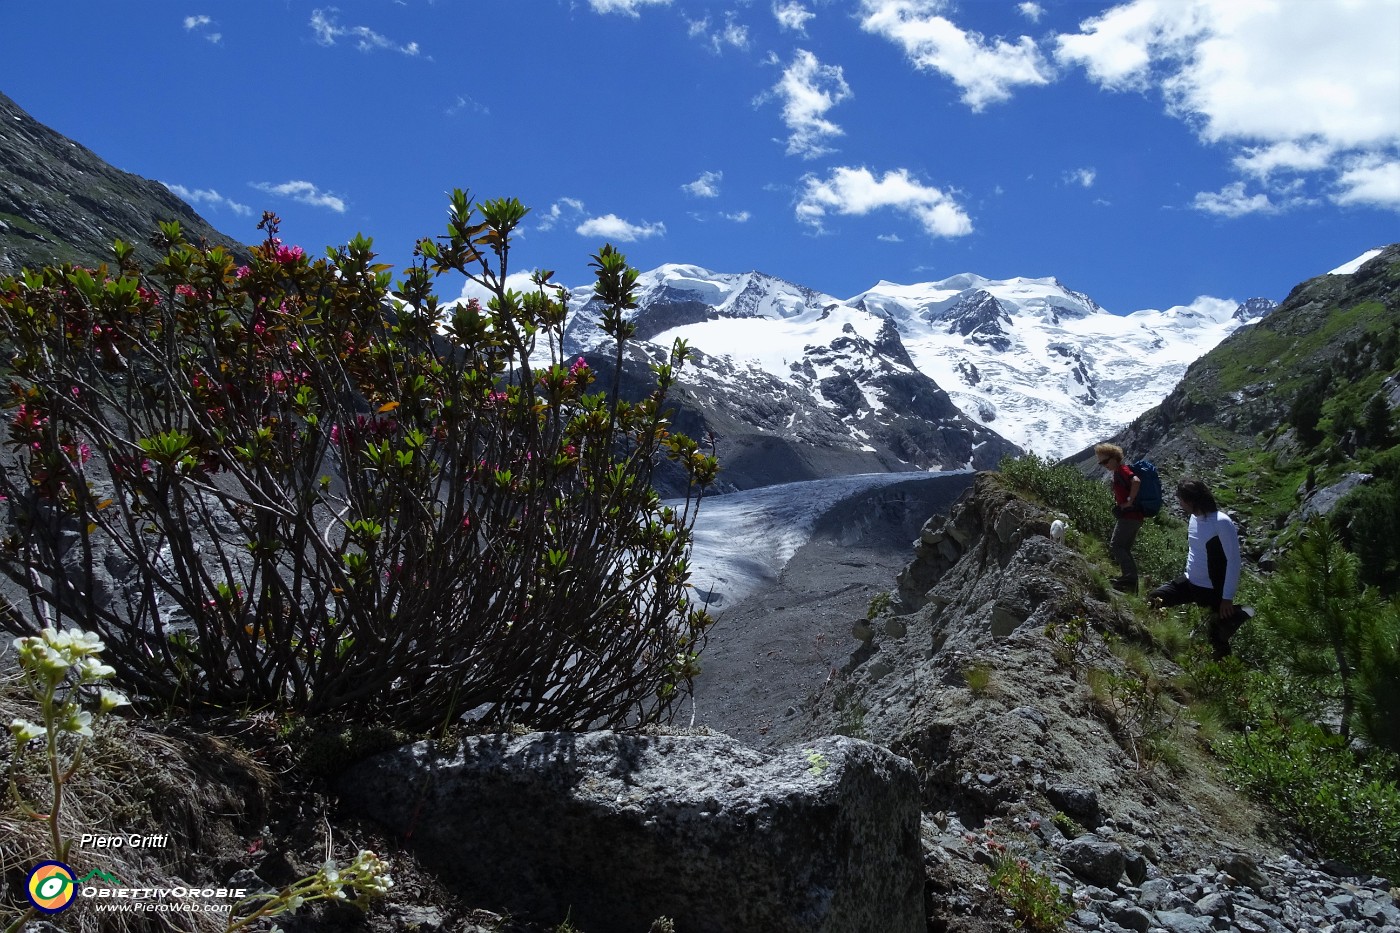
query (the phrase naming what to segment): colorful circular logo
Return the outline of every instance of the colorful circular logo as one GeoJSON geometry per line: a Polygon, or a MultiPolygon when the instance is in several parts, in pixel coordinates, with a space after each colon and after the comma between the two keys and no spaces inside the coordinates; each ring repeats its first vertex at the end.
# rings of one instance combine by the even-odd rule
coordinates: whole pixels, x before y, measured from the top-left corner
{"type": "Polygon", "coordinates": [[[62,862],[51,861],[38,864],[29,875],[27,883],[27,895],[34,907],[43,912],[51,914],[60,912],[70,906],[76,894],[76,884],[71,868],[62,862]]]}

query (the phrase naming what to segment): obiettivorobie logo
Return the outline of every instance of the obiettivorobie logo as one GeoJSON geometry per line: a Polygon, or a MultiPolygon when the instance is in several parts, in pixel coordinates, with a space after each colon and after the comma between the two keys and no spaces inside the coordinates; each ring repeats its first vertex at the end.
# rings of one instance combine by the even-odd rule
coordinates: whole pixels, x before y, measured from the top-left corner
{"type": "Polygon", "coordinates": [[[121,909],[152,911],[203,911],[226,912],[232,908],[232,901],[246,897],[248,889],[223,887],[127,887],[118,877],[96,868],[80,878],[76,877],[71,867],[62,862],[48,861],[39,864],[30,872],[26,886],[27,897],[36,909],[47,914],[57,914],[71,906],[76,898],[96,899],[98,903],[117,902],[121,909]],[[201,905],[189,903],[158,903],[171,897],[181,899],[189,898],[218,901],[201,905]]]}
{"type": "Polygon", "coordinates": [[[26,891],[31,904],[40,911],[51,914],[59,913],[70,906],[77,894],[78,886],[95,879],[120,886],[120,880],[102,870],[94,870],[80,879],[75,879],[72,869],[63,862],[49,861],[40,864],[33,869],[28,878],[26,891]]]}
{"type": "Polygon", "coordinates": [[[71,868],[62,862],[42,862],[31,871],[28,877],[26,891],[31,904],[39,911],[50,914],[58,913],[70,906],[76,894],[76,884],[71,868]]]}

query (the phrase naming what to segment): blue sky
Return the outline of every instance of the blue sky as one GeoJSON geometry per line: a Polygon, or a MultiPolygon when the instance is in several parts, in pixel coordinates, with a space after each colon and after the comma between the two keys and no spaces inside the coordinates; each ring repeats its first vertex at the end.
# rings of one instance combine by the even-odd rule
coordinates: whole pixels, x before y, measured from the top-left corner
{"type": "Polygon", "coordinates": [[[362,232],[373,237],[385,260],[402,266],[417,238],[441,233],[448,191],[462,186],[478,197],[516,196],[533,209],[513,256],[519,267],[552,267],[565,285],[587,284],[587,258],[604,242],[615,242],[640,269],[681,261],[723,272],[761,271],[847,299],[882,279],[911,284],[969,271],[993,278],[1055,276],[1117,313],[1189,303],[1197,296],[1282,298],[1295,283],[1400,237],[1400,0],[726,0],[385,0],[103,3],[82,1],[4,4],[0,89],[35,117],[121,168],[168,184],[220,230],[250,243],[263,209],[282,215],[284,238],[315,250],[362,232]]]}

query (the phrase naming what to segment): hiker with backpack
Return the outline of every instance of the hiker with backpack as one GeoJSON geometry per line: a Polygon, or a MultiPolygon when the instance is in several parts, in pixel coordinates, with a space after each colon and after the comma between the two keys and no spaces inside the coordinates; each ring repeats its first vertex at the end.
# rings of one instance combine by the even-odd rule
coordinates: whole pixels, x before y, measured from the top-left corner
{"type": "Polygon", "coordinates": [[[1193,603],[1213,610],[1207,633],[1216,661],[1231,653],[1229,640],[1254,613],[1252,607],[1236,607],[1234,603],[1242,566],[1237,526],[1228,514],[1220,510],[1211,491],[1202,480],[1188,479],[1180,482],[1176,490],[1179,503],[1189,518],[1187,568],[1180,577],[1152,591],[1148,602],[1157,609],[1193,603]]]}
{"type": "Polygon", "coordinates": [[[1099,465],[1110,472],[1112,480],[1112,489],[1115,500],[1114,513],[1116,522],[1109,544],[1110,554],[1119,565],[1121,573],[1111,584],[1114,588],[1124,592],[1136,592],[1138,587],[1138,570],[1132,550],[1144,520],[1158,510],[1161,504],[1160,483],[1155,469],[1150,462],[1144,460],[1129,466],[1121,447],[1110,443],[1095,444],[1094,452],[1099,465]],[[1149,501],[1155,488],[1155,502],[1149,501]]]}

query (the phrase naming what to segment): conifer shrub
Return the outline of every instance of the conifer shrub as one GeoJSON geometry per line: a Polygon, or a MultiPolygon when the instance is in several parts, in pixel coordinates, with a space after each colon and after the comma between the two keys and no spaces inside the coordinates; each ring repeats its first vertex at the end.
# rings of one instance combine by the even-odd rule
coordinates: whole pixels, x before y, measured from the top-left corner
{"type": "MultiPolygon", "coordinates": [[[[53,625],[98,633],[120,680],[146,707],[243,711],[254,708],[368,719],[411,730],[449,723],[470,709],[483,727],[622,727],[666,718],[692,681],[710,618],[690,601],[687,560],[696,508],[718,465],[693,440],[670,430],[665,399],[687,354],[682,342],[653,366],[654,389],[634,404],[592,388],[593,368],[561,356],[567,297],[540,271],[525,294],[507,288],[513,232],[527,211],[511,198],[477,203],[455,191],[446,236],[418,242],[414,263],[398,283],[361,236],[316,260],[279,239],[277,217],[264,215],[265,240],[243,268],[221,249],[195,249],[171,223],[156,237],[166,259],[144,270],[118,242],[114,268],[51,267],[0,280],[0,334],[9,364],[7,439],[18,466],[0,473],[6,518],[0,570],[31,595],[26,608],[0,623],[20,635],[53,625]],[[691,482],[679,504],[664,504],[651,486],[652,470],[669,457],[691,482]],[[463,275],[487,289],[490,301],[443,304],[434,293],[440,277],[463,275]]],[[[620,362],[638,273],[609,245],[592,257],[604,326],[620,362]]]]}
{"type": "Polygon", "coordinates": [[[1394,727],[1386,728],[1385,721],[1399,711],[1394,684],[1400,677],[1400,607],[1362,584],[1359,558],[1345,550],[1334,527],[1324,519],[1312,519],[1266,589],[1258,617],[1268,637],[1264,648],[1273,668],[1335,702],[1343,740],[1358,730],[1373,742],[1399,752],[1394,727]]]}

